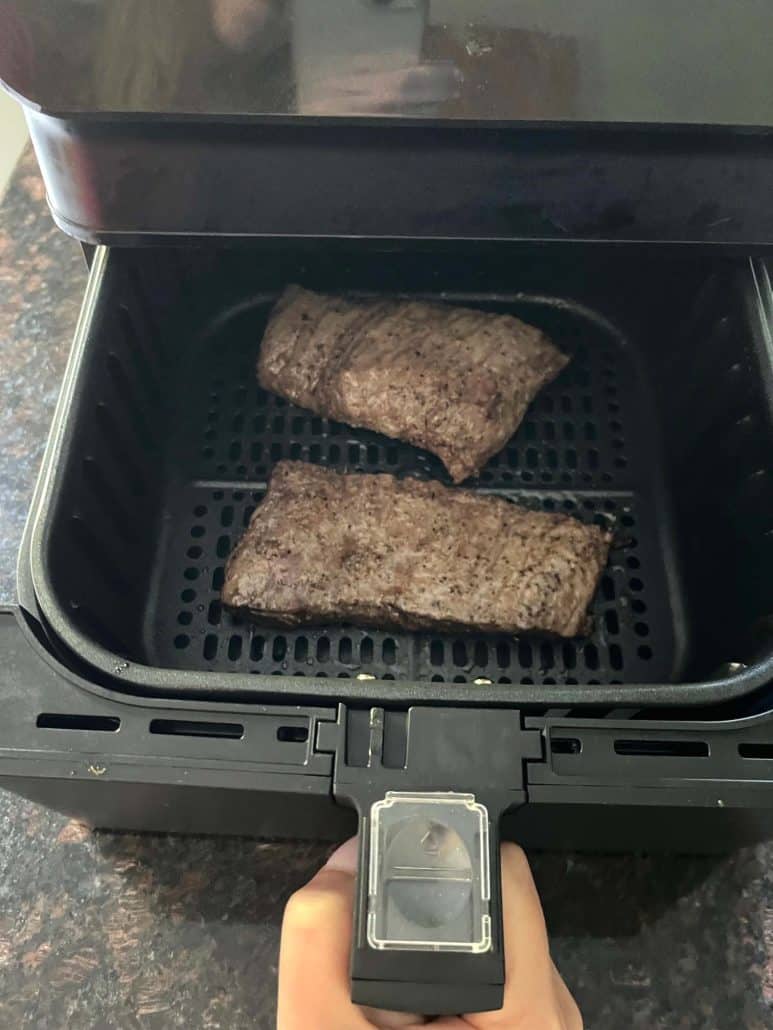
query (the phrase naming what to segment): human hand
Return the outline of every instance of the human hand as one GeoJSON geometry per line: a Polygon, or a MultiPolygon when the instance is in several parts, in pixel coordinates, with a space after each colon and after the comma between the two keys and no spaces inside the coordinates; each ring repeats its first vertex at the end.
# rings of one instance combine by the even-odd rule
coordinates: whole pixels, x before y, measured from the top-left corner
{"type": "Polygon", "coordinates": [[[427,1024],[441,1030],[582,1030],[582,1018],[578,1008],[551,959],[543,912],[524,851],[513,844],[502,845],[502,892],[506,977],[503,1008],[499,1011],[428,1020],[424,1016],[368,1010],[354,1005],[350,999],[349,968],[357,855],[356,838],[344,844],[310,882],[291,897],[284,913],[279,964],[278,1030],[368,1030],[400,1027],[406,1030],[427,1024]]]}

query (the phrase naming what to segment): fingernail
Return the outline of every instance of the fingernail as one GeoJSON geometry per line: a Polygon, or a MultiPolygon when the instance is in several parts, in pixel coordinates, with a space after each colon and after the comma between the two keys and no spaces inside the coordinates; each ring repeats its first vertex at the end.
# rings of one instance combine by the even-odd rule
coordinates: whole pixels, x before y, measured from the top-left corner
{"type": "Polygon", "coordinates": [[[352,875],[356,874],[358,859],[358,839],[356,836],[351,838],[338,847],[330,856],[325,864],[325,868],[331,870],[344,872],[352,875]]]}

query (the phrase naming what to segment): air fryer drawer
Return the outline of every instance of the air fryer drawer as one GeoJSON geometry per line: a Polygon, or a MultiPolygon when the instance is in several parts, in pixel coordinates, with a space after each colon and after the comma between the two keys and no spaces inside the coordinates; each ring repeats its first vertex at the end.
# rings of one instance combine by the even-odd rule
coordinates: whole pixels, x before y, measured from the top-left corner
{"type": "Polygon", "coordinates": [[[424,253],[407,248],[391,253],[215,251],[99,251],[52,438],[45,481],[29,539],[34,597],[53,634],[67,649],[108,677],[158,693],[449,701],[473,703],[687,703],[740,693],[765,679],[773,626],[773,488],[770,481],[771,371],[759,298],[763,272],[742,261],[531,257],[476,252],[424,253]],[[254,364],[267,314],[279,290],[290,280],[319,288],[423,295],[512,312],[546,329],[573,358],[568,369],[539,397],[514,438],[469,486],[545,510],[559,510],[613,527],[615,544],[593,608],[593,633],[579,640],[366,631],[347,626],[277,631],[254,626],[222,610],[219,600],[224,560],[260,499],[274,462],[286,457],[347,469],[447,478],[438,460],[403,443],[321,419],[259,389],[254,364]]]}

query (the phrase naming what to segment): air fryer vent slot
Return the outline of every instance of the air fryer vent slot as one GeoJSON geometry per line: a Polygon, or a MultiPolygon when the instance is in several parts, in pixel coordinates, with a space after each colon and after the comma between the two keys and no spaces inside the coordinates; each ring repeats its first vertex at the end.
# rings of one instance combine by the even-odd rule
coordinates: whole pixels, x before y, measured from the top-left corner
{"type": "Polygon", "coordinates": [[[151,734],[174,736],[194,737],[241,740],[244,735],[244,728],[243,724],[209,721],[187,720],[155,719],[150,722],[149,730],[151,734]]]}
{"type": "Polygon", "coordinates": [[[120,718],[112,716],[101,716],[61,713],[42,713],[37,716],[36,724],[39,728],[46,729],[110,732],[117,732],[120,728],[120,718]]]}
{"type": "Polygon", "coordinates": [[[614,743],[615,753],[622,756],[651,757],[708,757],[710,753],[709,745],[705,741],[691,740],[657,740],[645,739],[617,739],[614,743]]]}
{"type": "Polygon", "coordinates": [[[765,759],[769,760],[773,759],[773,743],[759,742],[744,742],[739,744],[738,749],[739,754],[742,758],[751,759],[765,759]]]}

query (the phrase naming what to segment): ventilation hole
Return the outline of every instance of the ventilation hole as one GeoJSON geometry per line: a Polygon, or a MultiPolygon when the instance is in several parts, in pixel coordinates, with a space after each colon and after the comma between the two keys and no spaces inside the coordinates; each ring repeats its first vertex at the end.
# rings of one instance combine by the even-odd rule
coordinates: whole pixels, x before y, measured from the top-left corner
{"type": "Polygon", "coordinates": [[[438,640],[432,640],[430,646],[430,663],[434,666],[439,666],[443,665],[444,659],[444,646],[442,641],[438,640]]]}
{"type": "Polygon", "coordinates": [[[739,755],[744,758],[753,759],[773,759],[773,743],[742,742],[738,746],[739,755]]]}
{"type": "Polygon", "coordinates": [[[382,659],[384,663],[391,666],[396,662],[396,644],[394,639],[390,638],[386,638],[383,642],[382,647],[382,659]]]}
{"type": "Polygon", "coordinates": [[[214,570],[211,583],[211,587],[213,591],[220,592],[222,589],[224,581],[224,567],[220,566],[214,570]]]}
{"type": "Polygon", "coordinates": [[[500,668],[509,668],[511,661],[511,651],[510,646],[507,642],[499,641],[496,646],[496,655],[497,663],[500,668]]]}
{"type": "Polygon", "coordinates": [[[575,645],[568,643],[564,643],[562,646],[562,657],[563,663],[566,669],[575,669],[577,658],[575,645]]]}
{"type": "Polygon", "coordinates": [[[609,652],[610,664],[613,670],[620,671],[623,667],[623,657],[621,647],[615,643],[610,645],[609,652]]]}
{"type": "Polygon", "coordinates": [[[544,641],[540,646],[540,667],[543,672],[553,667],[554,663],[554,658],[552,645],[544,641]]]}
{"type": "Polygon", "coordinates": [[[551,735],[550,744],[552,754],[580,754],[582,749],[581,742],[578,738],[560,737],[555,737],[551,735]]]}
{"type": "Polygon", "coordinates": [[[310,446],[309,451],[309,460],[317,464],[320,460],[322,455],[322,449],[319,444],[315,443],[310,446]]]}
{"type": "Polygon", "coordinates": [[[212,625],[219,625],[222,613],[222,607],[219,600],[212,600],[209,606],[207,616],[208,622],[212,625]]]}
{"type": "Polygon", "coordinates": [[[282,445],[279,443],[273,443],[270,448],[270,456],[272,461],[275,462],[279,461],[282,457],[282,445]]]}
{"type": "Polygon", "coordinates": [[[683,740],[656,740],[642,739],[636,740],[620,739],[614,741],[614,750],[616,754],[623,756],[661,757],[665,756],[678,757],[709,757],[709,746],[705,741],[683,740]]]}
{"type": "Polygon", "coordinates": [[[388,446],[386,450],[386,460],[389,465],[396,465],[398,462],[398,448],[395,446],[388,446]]]}
{"type": "Polygon", "coordinates": [[[619,632],[619,619],[616,610],[607,610],[604,614],[604,619],[607,631],[612,635],[617,635],[619,632]]]}
{"type": "Polygon", "coordinates": [[[592,643],[590,643],[584,646],[584,657],[587,668],[596,671],[599,667],[599,660],[598,651],[596,645],[592,643]]]}
{"type": "Polygon", "coordinates": [[[279,635],[274,638],[272,648],[272,659],[276,662],[281,662],[285,659],[287,652],[287,642],[285,636],[279,635]]]}
{"type": "Polygon", "coordinates": [[[634,627],[635,632],[638,636],[645,637],[649,635],[649,627],[646,623],[642,622],[637,622],[634,627]]]}
{"type": "Polygon", "coordinates": [[[637,653],[639,657],[643,660],[647,661],[652,658],[653,652],[650,646],[646,645],[642,645],[637,648],[637,653]]]}
{"type": "Polygon", "coordinates": [[[152,734],[223,739],[242,739],[244,735],[244,728],[243,724],[208,721],[152,719],[149,728],[152,734]]]}
{"type": "Polygon", "coordinates": [[[480,640],[475,643],[474,652],[474,663],[480,667],[484,667],[488,665],[489,657],[489,651],[487,643],[482,640],[480,640]]]}
{"type": "Polygon", "coordinates": [[[241,657],[242,651],[242,638],[238,635],[232,635],[230,638],[228,648],[228,658],[232,661],[237,661],[241,657]]]}
{"type": "Polygon", "coordinates": [[[635,524],[635,520],[633,516],[629,513],[625,513],[621,516],[620,521],[623,526],[629,527],[633,527],[635,524]]]}
{"type": "Polygon", "coordinates": [[[231,505],[226,505],[222,510],[220,520],[222,526],[226,528],[232,526],[234,519],[234,507],[231,505]]]}
{"type": "Polygon", "coordinates": [[[524,676],[519,681],[521,685],[533,685],[534,681],[532,677],[524,676]]]}
{"type": "Polygon", "coordinates": [[[199,575],[199,570],[192,566],[190,566],[185,569],[184,573],[184,577],[188,580],[192,581],[197,579],[199,575]]]}
{"type": "Polygon", "coordinates": [[[188,557],[192,559],[196,559],[200,558],[203,552],[202,548],[197,545],[189,547],[186,553],[188,557]]]}
{"type": "Polygon", "coordinates": [[[331,463],[337,463],[340,459],[340,446],[337,444],[331,444],[328,449],[328,458],[331,463]]]}
{"type": "Polygon", "coordinates": [[[204,536],[206,532],[206,528],[202,525],[197,524],[191,528],[190,535],[195,538],[200,538],[204,536]]]}
{"type": "Polygon", "coordinates": [[[316,653],[317,661],[324,662],[328,661],[330,656],[330,639],[324,636],[319,638],[317,642],[316,653]]]}
{"type": "Polygon", "coordinates": [[[338,651],[338,660],[343,664],[351,664],[352,660],[352,642],[350,638],[346,637],[342,637],[339,642],[338,651]]]}
{"type": "Polygon", "coordinates": [[[538,467],[539,461],[538,452],[533,448],[527,448],[525,455],[527,468],[534,469],[538,467]]]}
{"type": "Polygon", "coordinates": [[[526,641],[519,641],[518,646],[518,660],[520,667],[529,668],[532,666],[533,656],[531,644],[526,641]]]}
{"type": "Polygon", "coordinates": [[[306,636],[300,636],[295,640],[294,647],[294,659],[298,662],[306,662],[308,655],[308,642],[306,636]]]}
{"type": "Polygon", "coordinates": [[[42,713],[37,716],[36,723],[37,727],[47,729],[79,730],[105,732],[117,732],[120,727],[120,718],[112,716],[99,716],[78,714],[56,713],[42,713]]]}
{"type": "Polygon", "coordinates": [[[626,564],[629,569],[636,569],[640,568],[640,563],[639,559],[633,556],[626,557],[626,564]]]}
{"type": "Polygon", "coordinates": [[[202,450],[203,457],[207,459],[211,459],[214,455],[214,449],[210,446],[205,446],[202,450]]]}
{"type": "Polygon", "coordinates": [[[230,535],[221,535],[218,539],[216,547],[216,554],[218,558],[225,558],[229,554],[230,548],[230,535]]]}
{"type": "Polygon", "coordinates": [[[178,613],[177,620],[178,624],[185,626],[190,625],[193,620],[192,613],[188,611],[182,611],[178,613]]]}
{"type": "Polygon", "coordinates": [[[602,579],[602,592],[605,600],[612,601],[615,599],[616,594],[614,581],[611,576],[605,575],[602,579]]]}
{"type": "Polygon", "coordinates": [[[242,522],[244,529],[248,526],[251,519],[256,509],[254,505],[247,505],[243,513],[242,522]]]}
{"type": "Polygon", "coordinates": [[[647,610],[647,605],[643,600],[639,599],[634,599],[631,603],[631,607],[634,612],[638,614],[644,614],[647,610]]]}
{"type": "Polygon", "coordinates": [[[284,742],[304,743],[308,741],[309,735],[309,730],[307,726],[280,726],[277,730],[277,740],[284,742]]]}
{"type": "Polygon", "coordinates": [[[207,514],[207,507],[204,505],[197,505],[193,510],[193,514],[198,517],[201,517],[207,514]]]}
{"type": "Polygon", "coordinates": [[[373,640],[369,637],[364,637],[361,642],[360,647],[360,660],[362,664],[368,664],[372,663],[374,654],[374,647],[373,640]]]}
{"type": "Polygon", "coordinates": [[[250,648],[250,660],[254,662],[259,662],[263,659],[265,647],[265,639],[261,636],[257,635],[252,637],[250,648]]]}
{"type": "Polygon", "coordinates": [[[455,666],[462,668],[467,665],[467,650],[464,642],[460,640],[456,640],[453,644],[452,652],[453,662],[455,666]]]}
{"type": "Polygon", "coordinates": [[[641,579],[634,577],[629,580],[630,589],[637,592],[643,590],[643,583],[641,579]]]}
{"type": "Polygon", "coordinates": [[[182,591],[180,595],[180,599],[184,602],[189,603],[196,599],[196,591],[189,588],[182,591]]]}
{"type": "Polygon", "coordinates": [[[349,464],[355,465],[359,463],[360,457],[360,450],[359,445],[354,444],[350,444],[348,448],[348,460],[349,464]]]}

